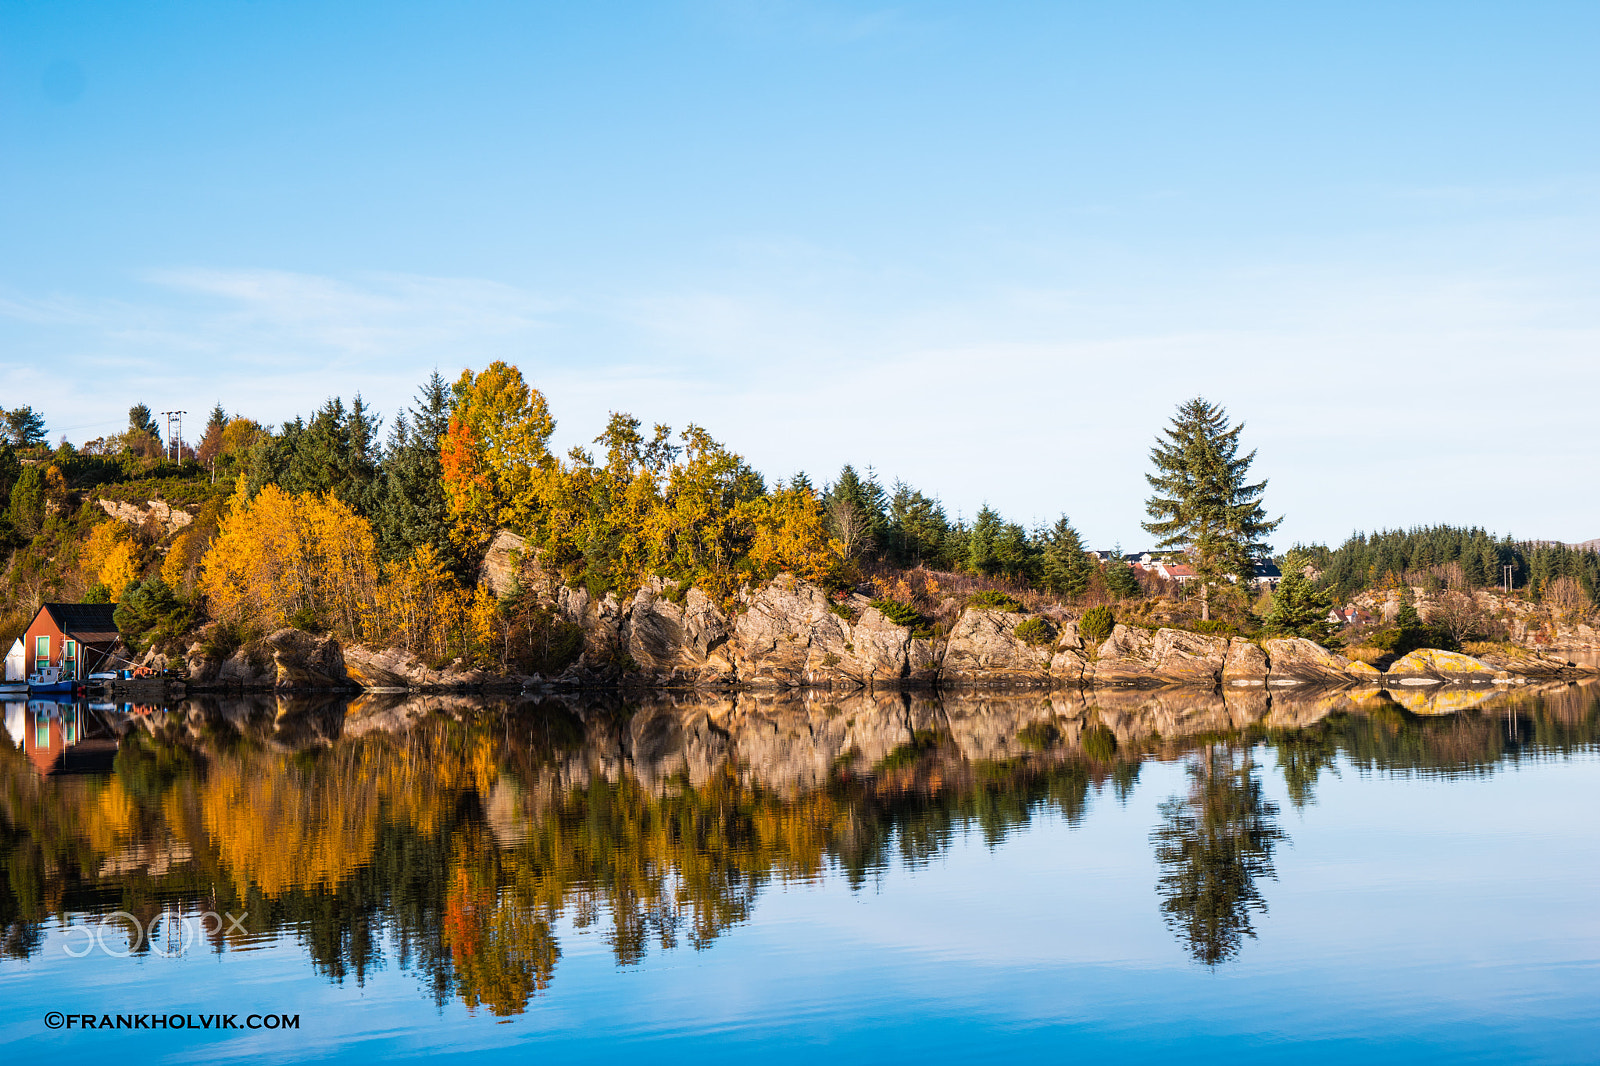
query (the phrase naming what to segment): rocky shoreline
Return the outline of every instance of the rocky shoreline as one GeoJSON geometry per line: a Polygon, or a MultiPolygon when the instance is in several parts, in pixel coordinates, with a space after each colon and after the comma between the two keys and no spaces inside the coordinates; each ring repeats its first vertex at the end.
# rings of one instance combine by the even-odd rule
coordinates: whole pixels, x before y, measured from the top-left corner
{"type": "Polygon", "coordinates": [[[1596,671],[1556,649],[1478,658],[1434,650],[1415,651],[1381,671],[1299,638],[1260,640],[1118,624],[1104,641],[1085,640],[1077,620],[968,606],[943,638],[924,637],[886,617],[862,594],[835,601],[819,586],[784,577],[744,594],[733,612],[724,612],[697,588],[680,595],[658,581],[640,590],[626,604],[609,595],[597,601],[582,589],[552,588],[550,598],[560,617],[581,629],[584,643],[576,661],[554,677],[495,674],[458,665],[432,666],[405,651],[349,645],[293,629],[282,629],[216,660],[197,643],[187,656],[187,691],[546,691],[570,689],[785,691],[1016,690],[1179,687],[1217,691],[1304,685],[1412,688],[1436,685],[1498,685],[1590,675],[1596,671]]]}

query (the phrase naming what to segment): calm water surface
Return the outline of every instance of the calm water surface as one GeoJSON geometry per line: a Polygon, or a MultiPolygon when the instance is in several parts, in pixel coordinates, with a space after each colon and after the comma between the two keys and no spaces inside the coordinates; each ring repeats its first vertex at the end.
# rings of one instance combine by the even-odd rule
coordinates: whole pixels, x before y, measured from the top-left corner
{"type": "Polygon", "coordinates": [[[412,1057],[597,1062],[632,1053],[669,1061],[1045,1060],[1100,1052],[1120,1060],[1593,1062],[1600,1058],[1600,701],[1595,687],[1555,686],[1543,691],[1185,695],[1126,692],[976,699],[884,696],[512,702],[453,699],[318,704],[195,701],[167,708],[7,703],[0,767],[0,1037],[14,1061],[371,1060],[412,1057]],[[46,1028],[48,1014],[299,1014],[295,1031],[66,1031],[46,1028]]]}

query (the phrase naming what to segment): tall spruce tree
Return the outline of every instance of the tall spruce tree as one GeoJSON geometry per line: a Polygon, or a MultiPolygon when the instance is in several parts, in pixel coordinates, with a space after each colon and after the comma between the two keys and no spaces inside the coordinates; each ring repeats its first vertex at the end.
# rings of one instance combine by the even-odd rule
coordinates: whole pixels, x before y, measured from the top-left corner
{"type": "Polygon", "coordinates": [[[881,544],[887,524],[885,512],[885,493],[869,466],[866,478],[862,478],[850,464],[846,464],[835,481],[826,487],[823,496],[823,504],[835,537],[843,547],[848,558],[870,552],[881,544]]]}
{"type": "Polygon", "coordinates": [[[896,479],[888,506],[887,548],[892,559],[898,566],[929,566],[939,567],[950,565],[944,549],[949,529],[949,523],[940,504],[904,482],[896,479]]]}
{"type": "Polygon", "coordinates": [[[1264,621],[1266,627],[1276,633],[1304,638],[1323,643],[1329,639],[1336,627],[1327,620],[1332,608],[1332,599],[1306,579],[1301,569],[1291,567],[1287,570],[1274,593],[1271,607],[1264,621]]]}
{"type": "Polygon", "coordinates": [[[997,544],[1003,532],[1004,524],[1000,515],[986,504],[981,507],[967,538],[966,566],[973,572],[991,576],[1001,570],[1001,561],[997,552],[997,544]]]}
{"type": "Polygon", "coordinates": [[[160,436],[159,428],[149,407],[141,402],[130,408],[128,414],[130,433],[147,434],[159,440],[160,436]]]}
{"type": "Polygon", "coordinates": [[[1253,575],[1256,563],[1271,554],[1265,539],[1283,520],[1268,518],[1261,498],[1267,482],[1248,484],[1246,477],[1256,452],[1239,456],[1239,438],[1245,423],[1231,427],[1225,409],[1197,397],[1180,405],[1168,428],[1150,453],[1156,472],[1145,476],[1155,493],[1145,503],[1151,520],[1142,524],[1145,531],[1159,537],[1158,549],[1184,548],[1201,584],[1203,619],[1209,619],[1213,593],[1231,579],[1241,591],[1253,575]]]}
{"type": "Polygon", "coordinates": [[[1083,595],[1089,588],[1092,565],[1082,546],[1081,537],[1063,514],[1041,538],[1043,543],[1040,564],[1040,579],[1045,588],[1058,594],[1075,597],[1083,595]]]}
{"type": "Polygon", "coordinates": [[[450,385],[436,370],[419,391],[415,406],[395,418],[383,467],[382,492],[375,523],[381,554],[388,559],[403,559],[423,545],[431,546],[447,567],[463,577],[468,566],[449,535],[450,521],[449,502],[444,488],[438,441],[448,428],[452,400],[450,385]]]}

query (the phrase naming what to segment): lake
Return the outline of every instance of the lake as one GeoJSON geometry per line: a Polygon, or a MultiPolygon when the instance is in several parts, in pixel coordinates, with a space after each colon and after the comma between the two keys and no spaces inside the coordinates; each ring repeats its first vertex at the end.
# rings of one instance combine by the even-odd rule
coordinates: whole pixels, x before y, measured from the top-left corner
{"type": "Polygon", "coordinates": [[[467,1058],[479,1061],[746,1061],[1057,1060],[1592,1062],[1600,1057],[1600,685],[1509,690],[1044,694],[581,697],[532,701],[370,695],[353,702],[192,701],[168,707],[8,703],[0,755],[0,1038],[19,1060],[215,1062],[467,1058]]]}

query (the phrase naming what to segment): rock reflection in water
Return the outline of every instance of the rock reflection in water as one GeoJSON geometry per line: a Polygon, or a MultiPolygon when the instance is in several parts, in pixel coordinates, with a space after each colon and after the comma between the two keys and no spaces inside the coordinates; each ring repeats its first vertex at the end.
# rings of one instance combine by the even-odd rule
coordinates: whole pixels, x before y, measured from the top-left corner
{"type": "Polygon", "coordinates": [[[559,977],[562,923],[597,932],[622,966],[660,950],[703,949],[753,915],[768,884],[836,877],[859,889],[891,862],[917,868],[971,831],[995,845],[1046,813],[1076,826],[1099,789],[1126,800],[1146,759],[1192,760],[1191,789],[1166,807],[1151,842],[1162,865],[1161,906],[1194,957],[1214,965],[1232,957],[1253,932],[1278,833],[1253,752],[1272,747],[1294,804],[1313,803],[1318,776],[1342,759],[1362,769],[1437,774],[1487,773],[1504,760],[1594,746],[1598,706],[1591,690],[1559,685],[1543,692],[1515,692],[1463,715],[1419,716],[1377,691],[1206,694],[1120,690],[986,698],[859,694],[847,697],[663,696],[625,707],[601,698],[512,703],[464,697],[364,697],[354,702],[203,701],[103,715],[111,772],[65,774],[58,759],[47,777],[23,749],[35,732],[25,708],[6,718],[24,744],[0,745],[0,916],[6,957],[32,956],[49,921],[122,908],[147,923],[164,910],[249,913],[242,929],[219,930],[209,941],[218,953],[283,938],[297,941],[315,969],[335,981],[362,981],[378,965],[397,965],[423,975],[433,997],[515,1014],[559,977]]]}

